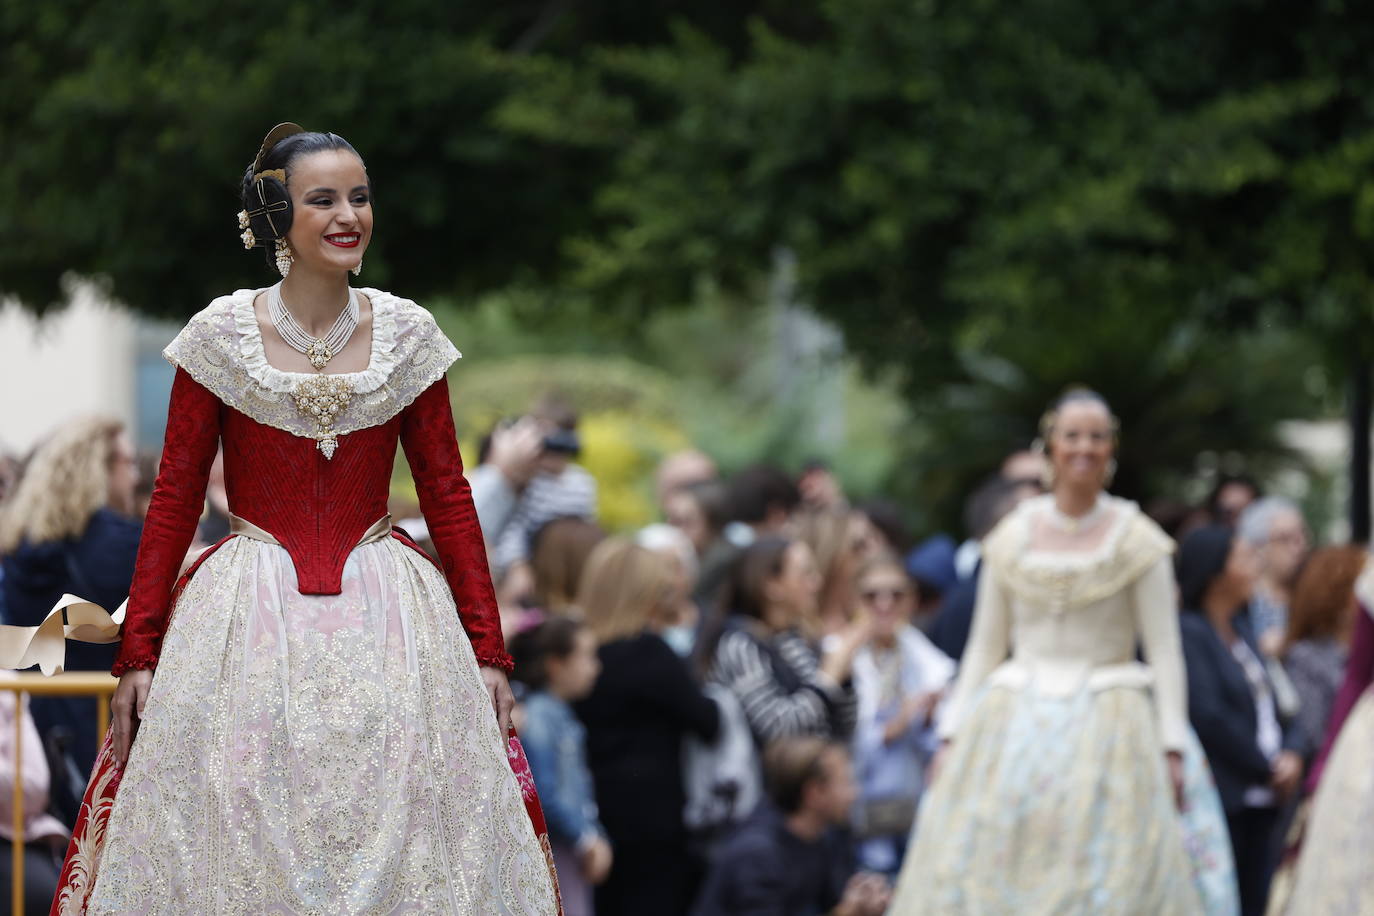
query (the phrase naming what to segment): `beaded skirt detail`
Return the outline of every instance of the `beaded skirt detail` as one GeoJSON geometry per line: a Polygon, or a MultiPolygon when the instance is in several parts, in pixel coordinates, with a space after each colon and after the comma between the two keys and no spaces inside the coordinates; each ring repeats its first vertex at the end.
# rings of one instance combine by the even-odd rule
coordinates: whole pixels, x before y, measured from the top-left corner
{"type": "Polygon", "coordinates": [[[1021,916],[1101,916],[1105,914],[1233,914],[1237,910],[1233,867],[1221,812],[1194,739],[1187,755],[1189,802],[1211,806],[1200,810],[1202,824],[1182,822],[1173,802],[1149,692],[1136,688],[1082,689],[1068,696],[1044,696],[1031,689],[990,686],[978,695],[922,803],[889,914],[1017,914],[1021,916]]]}
{"type": "Polygon", "coordinates": [[[98,838],[77,827],[89,849],[74,843],[54,913],[125,914],[472,914],[554,916],[559,908],[547,841],[532,826],[518,742],[503,739],[446,581],[431,562],[393,537],[359,547],[348,558],[339,596],[300,595],[291,561],[283,547],[233,537],[203,561],[178,597],[137,738],[98,838]]]}

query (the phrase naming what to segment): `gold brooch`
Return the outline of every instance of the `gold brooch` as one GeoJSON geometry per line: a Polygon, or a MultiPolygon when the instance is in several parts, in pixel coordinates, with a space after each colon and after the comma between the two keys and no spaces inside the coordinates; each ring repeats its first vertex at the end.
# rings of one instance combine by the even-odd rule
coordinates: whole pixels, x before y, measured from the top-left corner
{"type": "Polygon", "coordinates": [[[292,397],[298,409],[316,424],[315,438],[319,449],[327,459],[331,459],[338,445],[337,434],[333,428],[334,421],[339,412],[344,409],[351,399],[353,391],[349,383],[339,375],[318,375],[302,379],[292,392],[292,397]]]}

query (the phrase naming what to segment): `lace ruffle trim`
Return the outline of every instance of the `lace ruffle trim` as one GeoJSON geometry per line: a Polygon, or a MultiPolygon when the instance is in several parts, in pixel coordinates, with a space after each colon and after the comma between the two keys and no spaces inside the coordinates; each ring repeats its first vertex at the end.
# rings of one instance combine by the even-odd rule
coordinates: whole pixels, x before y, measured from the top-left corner
{"type": "MultiPolygon", "coordinates": [[[[339,374],[357,394],[375,390],[387,381],[399,358],[396,346],[396,316],[398,297],[372,288],[360,288],[359,292],[367,296],[372,305],[372,337],[368,367],[358,372],[339,374]]],[[[271,391],[290,392],[299,379],[311,374],[281,371],[271,366],[267,361],[259,323],[252,305],[260,290],[239,290],[232,295],[231,313],[238,338],[239,354],[248,373],[256,382],[271,391]]]]}
{"type": "Polygon", "coordinates": [[[1133,583],[1163,557],[1173,553],[1174,543],[1130,501],[1115,500],[1120,517],[1115,521],[1116,527],[1098,548],[1077,554],[1067,551],[1038,551],[1030,548],[1030,525],[1033,506],[1025,504],[992,533],[985,543],[985,556],[989,569],[1008,590],[1029,603],[1045,607],[1057,613],[1093,604],[1121,591],[1133,583]]]}
{"type": "MultiPolygon", "coordinates": [[[[300,410],[292,396],[302,380],[317,379],[315,374],[283,372],[267,364],[260,330],[251,305],[259,290],[241,290],[216,300],[194,317],[164,351],[164,356],[227,405],[261,423],[307,438],[319,438],[317,424],[300,410]]],[[[362,290],[373,302],[374,322],[370,367],[360,372],[325,376],[345,382],[351,391],[346,403],[333,418],[332,430],[337,436],[386,423],[441,377],[461,354],[439,329],[428,312],[412,302],[369,287],[362,290]]]]}

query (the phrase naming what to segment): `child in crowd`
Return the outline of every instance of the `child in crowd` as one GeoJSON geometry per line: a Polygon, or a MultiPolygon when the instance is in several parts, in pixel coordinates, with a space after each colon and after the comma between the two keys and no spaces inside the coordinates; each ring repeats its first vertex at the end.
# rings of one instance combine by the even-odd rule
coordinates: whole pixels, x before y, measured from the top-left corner
{"type": "Polygon", "coordinates": [[[586,762],[585,731],[569,704],[590,694],[601,671],[595,636],[580,621],[566,617],[553,617],[520,635],[511,645],[516,662],[515,677],[529,690],[524,700],[524,723],[521,737],[545,813],[559,877],[566,916],[589,916],[593,913],[591,887],[603,882],[610,872],[612,851],[599,820],[592,781],[586,762]]]}

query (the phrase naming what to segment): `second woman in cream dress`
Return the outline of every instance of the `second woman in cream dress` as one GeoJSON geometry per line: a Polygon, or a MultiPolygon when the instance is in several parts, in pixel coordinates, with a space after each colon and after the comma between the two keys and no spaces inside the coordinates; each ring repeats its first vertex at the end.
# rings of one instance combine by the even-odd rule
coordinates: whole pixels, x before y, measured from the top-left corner
{"type": "Polygon", "coordinates": [[[894,900],[893,913],[1066,914],[1235,912],[1234,891],[1221,813],[1188,725],[1171,562],[1171,542],[1133,503],[1103,495],[1089,520],[1070,531],[1047,495],[1022,505],[985,543],[984,569],[971,638],[954,696],[939,731],[952,742],[923,806],[894,900]],[[1202,883],[1196,883],[1165,761],[1165,750],[1180,752],[1193,773],[1185,782],[1188,806],[1212,806],[1214,829],[1193,837],[1202,883]],[[1138,640],[1151,664],[1135,661],[1138,640]]]}

